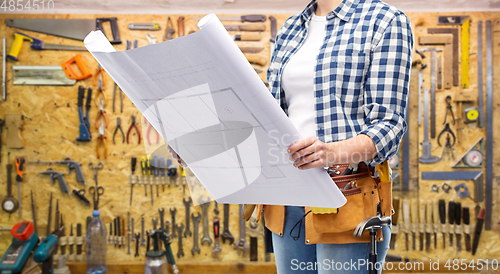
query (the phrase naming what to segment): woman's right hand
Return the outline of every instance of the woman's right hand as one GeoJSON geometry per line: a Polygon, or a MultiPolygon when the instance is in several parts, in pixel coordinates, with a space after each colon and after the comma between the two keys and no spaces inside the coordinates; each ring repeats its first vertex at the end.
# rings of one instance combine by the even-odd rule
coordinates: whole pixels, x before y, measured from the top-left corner
{"type": "Polygon", "coordinates": [[[170,146],[171,145],[167,145],[167,149],[171,154],[174,159],[176,159],[179,164],[183,167],[187,167],[187,165],[182,159],[170,146]]]}

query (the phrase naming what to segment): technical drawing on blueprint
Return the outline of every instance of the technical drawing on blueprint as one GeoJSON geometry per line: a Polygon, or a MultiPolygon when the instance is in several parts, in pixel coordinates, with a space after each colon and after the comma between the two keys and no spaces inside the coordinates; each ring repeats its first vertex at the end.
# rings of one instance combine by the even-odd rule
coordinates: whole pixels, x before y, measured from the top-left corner
{"type": "Polygon", "coordinates": [[[347,201],[324,169],[299,170],[293,166],[286,151],[289,145],[301,139],[298,132],[276,102],[216,16],[210,13],[199,22],[200,31],[176,39],[127,51],[116,52],[101,31],[91,32],[84,41],[86,47],[169,145],[179,154],[206,189],[219,203],[293,205],[323,207],[340,207],[347,201]]]}

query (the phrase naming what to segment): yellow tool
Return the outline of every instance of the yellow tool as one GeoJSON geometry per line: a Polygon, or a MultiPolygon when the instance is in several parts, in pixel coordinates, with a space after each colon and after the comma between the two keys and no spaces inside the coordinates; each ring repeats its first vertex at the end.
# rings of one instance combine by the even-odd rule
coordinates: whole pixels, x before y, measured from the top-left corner
{"type": "Polygon", "coordinates": [[[376,166],[376,169],[379,175],[380,181],[382,182],[386,182],[390,181],[390,175],[388,161],[384,161],[384,162],[376,166]]]}
{"type": "Polygon", "coordinates": [[[8,53],[7,57],[13,60],[18,61],[18,55],[21,49],[22,45],[24,41],[28,41],[33,42],[33,37],[23,34],[19,32],[15,32],[14,35],[14,41],[11,48],[9,54],[8,53]]]}
{"type": "Polygon", "coordinates": [[[462,68],[461,75],[462,83],[462,87],[465,89],[469,88],[469,64],[470,50],[469,46],[470,40],[469,42],[470,36],[470,18],[467,18],[463,24],[462,25],[462,37],[461,41],[462,53],[461,60],[462,58],[461,64],[462,68]]]}
{"type": "Polygon", "coordinates": [[[18,55],[22,47],[23,41],[29,41],[31,44],[31,48],[35,50],[59,50],[80,51],[84,51],[88,50],[84,47],[56,44],[45,43],[42,41],[33,37],[20,32],[14,32],[14,42],[7,57],[13,60],[18,61],[18,55]]]}

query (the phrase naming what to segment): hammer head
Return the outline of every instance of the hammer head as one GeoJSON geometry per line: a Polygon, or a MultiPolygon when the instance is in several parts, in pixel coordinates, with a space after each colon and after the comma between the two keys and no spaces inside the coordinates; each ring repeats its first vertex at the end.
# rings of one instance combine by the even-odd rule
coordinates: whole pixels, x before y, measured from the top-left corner
{"type": "Polygon", "coordinates": [[[354,231],[353,236],[357,237],[361,237],[362,236],[364,231],[368,229],[378,229],[382,227],[383,226],[389,226],[391,223],[391,218],[388,216],[381,217],[379,216],[375,216],[373,217],[369,217],[360,222],[354,231]]]}

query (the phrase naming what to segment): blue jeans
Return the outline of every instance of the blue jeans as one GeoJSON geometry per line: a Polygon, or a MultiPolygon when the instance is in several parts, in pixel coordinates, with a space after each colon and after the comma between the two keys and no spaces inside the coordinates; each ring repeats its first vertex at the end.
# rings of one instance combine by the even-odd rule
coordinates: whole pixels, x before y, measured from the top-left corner
{"type": "MultiPolygon", "coordinates": [[[[334,273],[368,273],[368,266],[367,266],[370,250],[370,243],[332,244],[319,244],[305,245],[305,223],[303,221],[299,240],[294,240],[290,235],[290,230],[304,215],[304,207],[286,206],[285,215],[284,236],[282,237],[272,232],[273,245],[277,270],[278,274],[293,273],[334,273]]],[[[388,250],[391,233],[391,227],[383,227],[382,230],[384,240],[377,243],[378,262],[382,265],[388,250]]],[[[298,225],[293,232],[294,236],[298,234],[298,225]]],[[[381,273],[381,266],[378,272],[381,273]]]]}

